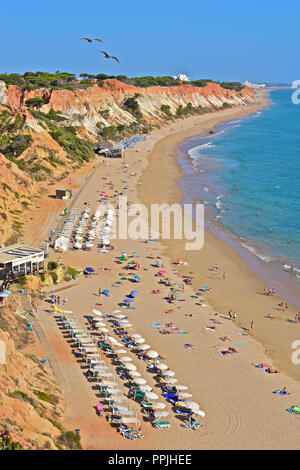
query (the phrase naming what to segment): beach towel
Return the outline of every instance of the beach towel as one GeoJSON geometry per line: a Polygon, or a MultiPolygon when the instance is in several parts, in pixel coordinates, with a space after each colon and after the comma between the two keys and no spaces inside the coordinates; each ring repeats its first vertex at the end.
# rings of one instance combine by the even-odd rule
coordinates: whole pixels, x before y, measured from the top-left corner
{"type": "Polygon", "coordinates": [[[157,327],[162,327],[165,326],[161,323],[152,323],[152,326],[157,327]]]}
{"type": "Polygon", "coordinates": [[[285,410],[288,412],[296,416],[299,416],[300,414],[300,407],[296,406],[293,406],[285,410]]]}

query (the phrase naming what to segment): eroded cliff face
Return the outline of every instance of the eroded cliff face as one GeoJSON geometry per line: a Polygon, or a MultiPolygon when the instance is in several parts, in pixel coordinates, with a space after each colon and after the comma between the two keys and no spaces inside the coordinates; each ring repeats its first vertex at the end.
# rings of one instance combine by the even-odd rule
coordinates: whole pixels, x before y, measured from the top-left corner
{"type": "Polygon", "coordinates": [[[29,320],[20,300],[16,297],[9,300],[9,307],[1,307],[0,318],[0,342],[5,344],[5,361],[3,365],[3,351],[1,351],[0,378],[0,432],[7,429],[11,434],[13,440],[19,442],[26,449],[57,449],[56,445],[61,434],[59,422],[63,409],[62,397],[50,367],[42,365],[42,357],[38,339],[33,331],[28,328],[29,320]]]}
{"type": "MultiPolygon", "coordinates": [[[[179,107],[184,108],[188,105],[203,111],[222,108],[224,105],[241,106],[254,101],[254,89],[246,87],[240,92],[224,89],[219,84],[209,83],[204,87],[196,87],[190,84],[171,87],[156,87],[141,88],[126,84],[117,80],[106,80],[101,88],[96,84],[85,89],[61,90],[38,89],[27,91],[15,86],[7,86],[0,81],[0,117],[3,112],[9,114],[12,124],[8,129],[0,131],[0,244],[21,235],[22,227],[22,215],[31,205],[34,197],[46,190],[49,184],[67,177],[70,172],[81,165],[93,155],[91,142],[103,139],[99,134],[99,130],[120,125],[125,126],[127,135],[138,133],[143,125],[144,129],[166,125],[174,118],[179,107]],[[11,128],[18,119],[21,123],[16,131],[16,135],[26,135],[30,142],[20,154],[4,151],[2,145],[8,133],[14,147],[15,143],[11,128]],[[30,110],[26,104],[27,99],[41,97],[44,104],[38,110],[30,110]],[[137,101],[139,109],[138,115],[123,104],[129,98],[133,98],[137,101]],[[47,118],[49,111],[54,111],[61,116],[61,120],[47,118]],[[171,118],[162,111],[161,106],[169,107],[171,118]],[[81,148],[87,153],[82,160],[80,156],[81,148]]],[[[122,140],[122,134],[117,140],[122,140]]]]}

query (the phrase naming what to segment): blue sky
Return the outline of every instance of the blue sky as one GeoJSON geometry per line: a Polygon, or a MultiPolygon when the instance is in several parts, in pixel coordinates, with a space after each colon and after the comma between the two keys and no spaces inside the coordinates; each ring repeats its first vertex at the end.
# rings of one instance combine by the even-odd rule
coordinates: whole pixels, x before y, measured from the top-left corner
{"type": "Polygon", "coordinates": [[[212,1],[192,0],[138,0],[80,0],[51,0],[47,2],[32,0],[15,0],[1,3],[0,50],[0,72],[20,72],[42,70],[52,72],[57,70],[78,73],[85,72],[93,74],[104,73],[111,75],[125,74],[129,76],[150,75],[173,75],[180,72],[185,73],[192,78],[211,78],[215,80],[290,81],[300,79],[299,52],[299,34],[300,2],[295,0],[284,2],[276,0],[253,0],[246,2],[240,0],[212,1]],[[78,39],[83,36],[103,38],[103,44],[89,44],[78,39]],[[120,58],[120,65],[95,51],[103,49],[120,58]]]}

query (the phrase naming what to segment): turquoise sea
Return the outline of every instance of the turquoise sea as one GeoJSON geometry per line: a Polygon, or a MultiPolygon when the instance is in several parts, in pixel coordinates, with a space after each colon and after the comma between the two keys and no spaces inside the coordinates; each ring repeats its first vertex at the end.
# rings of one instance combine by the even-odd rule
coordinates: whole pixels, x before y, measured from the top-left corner
{"type": "Polygon", "coordinates": [[[236,237],[242,246],[267,263],[276,263],[287,272],[292,264],[295,269],[295,273],[300,272],[300,105],[294,105],[291,101],[292,90],[282,89],[270,91],[271,106],[248,117],[235,120],[215,129],[215,134],[195,137],[182,145],[179,160],[185,171],[180,183],[185,195],[185,202],[190,202],[196,199],[204,202],[206,209],[206,220],[217,217],[221,227],[236,237]]]}

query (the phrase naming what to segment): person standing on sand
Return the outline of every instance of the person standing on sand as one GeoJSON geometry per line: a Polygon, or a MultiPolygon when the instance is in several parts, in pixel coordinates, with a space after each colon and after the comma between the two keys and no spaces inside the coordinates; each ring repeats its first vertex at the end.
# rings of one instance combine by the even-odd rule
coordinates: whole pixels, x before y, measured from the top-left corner
{"type": "Polygon", "coordinates": [[[226,273],[224,271],[223,276],[223,280],[226,280],[226,273]]]}
{"type": "Polygon", "coordinates": [[[100,287],[98,291],[98,295],[100,298],[102,291],[102,290],[100,287]]]}
{"type": "Polygon", "coordinates": [[[254,321],[251,321],[250,327],[253,331],[254,327],[253,324],[254,326],[254,321]]]}

